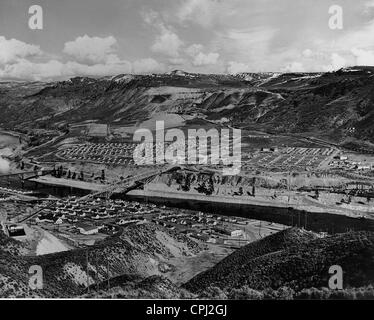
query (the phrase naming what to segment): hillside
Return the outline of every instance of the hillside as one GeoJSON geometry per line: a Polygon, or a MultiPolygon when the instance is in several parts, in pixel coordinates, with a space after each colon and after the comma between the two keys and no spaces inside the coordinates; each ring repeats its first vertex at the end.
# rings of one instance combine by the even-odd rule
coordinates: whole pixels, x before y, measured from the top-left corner
{"type": "Polygon", "coordinates": [[[0,252],[2,251],[10,255],[14,256],[18,256],[23,254],[28,251],[27,250],[24,244],[20,242],[8,237],[4,234],[2,230],[2,226],[0,224],[0,252]]]}
{"type": "Polygon", "coordinates": [[[0,235],[1,242],[0,257],[0,297],[48,297],[121,298],[154,298],[159,299],[205,297],[228,299],[277,299],[281,298],[304,299],[353,298],[373,298],[374,272],[374,234],[367,232],[354,232],[325,237],[321,237],[311,232],[294,228],[274,234],[239,249],[210,269],[197,275],[180,287],[170,277],[170,272],[182,266],[174,264],[177,259],[183,262],[183,257],[194,257],[205,249],[183,236],[151,224],[131,226],[124,233],[93,247],[34,257],[25,256],[14,248],[22,248],[19,244],[0,235]],[[342,266],[344,279],[344,290],[336,294],[327,289],[329,267],[335,264],[342,266]],[[39,265],[43,268],[44,290],[31,291],[28,286],[29,278],[28,269],[33,265],[39,265]],[[108,290],[108,274],[110,287],[108,290]],[[87,272],[87,258],[89,263],[87,272]]]}
{"type": "Polygon", "coordinates": [[[97,79],[89,78],[75,78],[64,82],[46,83],[0,83],[0,110],[2,114],[0,121],[0,127],[10,128],[41,127],[60,127],[70,123],[92,120],[120,125],[131,125],[145,121],[160,113],[177,114],[188,118],[191,123],[202,118],[209,121],[249,129],[260,129],[276,133],[308,133],[353,147],[358,143],[365,141],[374,142],[374,84],[373,80],[374,69],[370,67],[354,67],[328,73],[293,73],[281,74],[277,73],[224,75],[212,75],[194,74],[178,71],[166,74],[144,75],[122,75],[97,79]]]}
{"type": "Polygon", "coordinates": [[[109,277],[114,279],[120,276],[126,276],[132,279],[143,279],[154,275],[167,276],[168,272],[177,268],[171,262],[172,258],[192,257],[204,249],[200,245],[186,237],[151,224],[129,226],[124,233],[92,247],[36,257],[29,257],[13,254],[6,250],[0,249],[0,297],[25,297],[30,295],[45,297],[72,297],[85,293],[88,282],[91,287],[104,282],[108,279],[108,264],[109,266],[109,277]],[[41,265],[44,275],[44,289],[36,292],[29,292],[28,285],[29,277],[28,270],[31,265],[41,265]],[[87,258],[89,266],[87,275],[87,258]]]}
{"type": "Polygon", "coordinates": [[[310,232],[292,228],[270,236],[252,243],[238,250],[220,262],[212,268],[198,275],[185,284],[184,287],[194,293],[202,293],[210,287],[217,287],[223,290],[234,288],[248,287],[255,290],[276,289],[287,287],[297,291],[313,287],[327,287],[330,276],[328,272],[330,266],[339,265],[343,268],[344,282],[344,288],[365,286],[374,284],[374,233],[356,232],[335,235],[321,238],[310,232]]]}
{"type": "Polygon", "coordinates": [[[167,278],[160,276],[151,276],[146,278],[140,278],[120,277],[112,279],[111,280],[112,289],[107,290],[105,282],[97,289],[96,287],[92,287],[91,292],[83,295],[82,298],[110,299],[186,299],[196,297],[186,290],[180,288],[167,278]]]}

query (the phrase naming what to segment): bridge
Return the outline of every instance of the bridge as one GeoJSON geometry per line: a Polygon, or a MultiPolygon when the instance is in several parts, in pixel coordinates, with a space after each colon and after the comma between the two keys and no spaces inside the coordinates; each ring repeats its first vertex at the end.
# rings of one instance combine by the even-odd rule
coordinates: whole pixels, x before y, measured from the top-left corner
{"type": "Polygon", "coordinates": [[[161,170],[154,170],[147,172],[134,176],[129,177],[125,179],[110,185],[106,188],[78,199],[78,201],[83,201],[100,196],[105,194],[110,196],[114,193],[127,193],[130,189],[138,184],[143,182],[146,180],[154,177],[161,174],[174,171],[180,169],[180,166],[171,166],[161,170]]]}

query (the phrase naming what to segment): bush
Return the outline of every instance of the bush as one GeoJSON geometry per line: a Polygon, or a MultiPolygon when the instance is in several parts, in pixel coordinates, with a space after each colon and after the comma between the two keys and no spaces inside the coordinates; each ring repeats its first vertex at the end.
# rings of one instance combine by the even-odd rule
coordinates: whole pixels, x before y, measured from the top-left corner
{"type": "Polygon", "coordinates": [[[200,296],[203,298],[212,299],[226,300],[228,298],[226,293],[221,289],[218,287],[211,286],[206,289],[206,290],[202,292],[200,296]]]}
{"type": "Polygon", "coordinates": [[[292,288],[286,287],[282,287],[276,290],[270,289],[266,289],[264,292],[264,299],[277,300],[293,300],[294,298],[295,292],[292,288]]]}
{"type": "Polygon", "coordinates": [[[228,296],[230,300],[261,300],[264,298],[264,294],[262,292],[258,291],[255,290],[247,286],[244,286],[238,289],[233,289],[229,292],[228,296]]]}
{"type": "Polygon", "coordinates": [[[315,288],[304,289],[298,293],[295,297],[295,299],[300,299],[323,300],[331,299],[342,300],[354,300],[361,299],[370,300],[374,300],[374,289],[372,285],[366,287],[354,288],[350,288],[342,290],[331,290],[327,288],[323,288],[319,289],[315,288]]]}

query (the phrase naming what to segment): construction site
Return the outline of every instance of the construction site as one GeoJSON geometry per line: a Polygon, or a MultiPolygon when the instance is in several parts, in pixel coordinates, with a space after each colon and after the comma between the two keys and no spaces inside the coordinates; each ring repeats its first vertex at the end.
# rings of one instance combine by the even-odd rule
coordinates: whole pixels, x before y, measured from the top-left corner
{"type": "Polygon", "coordinates": [[[79,143],[64,142],[48,156],[55,161],[45,161],[43,148],[38,152],[40,156],[26,157],[12,164],[12,173],[0,175],[0,194],[2,203],[18,203],[15,210],[7,210],[6,218],[2,218],[2,226],[8,235],[14,237],[34,235],[29,229],[43,230],[58,240],[57,248],[71,248],[94,244],[119,232],[127,225],[143,223],[154,223],[186,234],[196,241],[234,248],[257,238],[253,235],[261,236],[282,230],[286,226],[298,226],[313,231],[331,233],[352,230],[373,230],[374,190],[370,176],[362,180],[357,167],[336,167],[337,160],[346,163],[351,159],[341,156],[341,152],[335,148],[305,148],[299,147],[277,148],[258,148],[242,158],[242,174],[233,177],[223,176],[220,171],[221,166],[187,166],[176,165],[136,166],[132,157],[136,144],[127,142],[90,142],[79,143]],[[206,213],[210,218],[198,216],[206,213]]]}
{"type": "MultiPolygon", "coordinates": [[[[119,264],[121,270],[133,264],[135,269],[145,275],[161,275],[178,285],[182,284],[215,265],[235,252],[257,242],[287,231],[291,227],[315,233],[320,237],[342,233],[374,230],[374,194],[371,156],[354,154],[326,144],[308,143],[290,138],[272,138],[272,143],[243,144],[240,173],[236,175],[223,175],[224,164],[187,164],[188,157],[180,158],[181,164],[177,162],[161,164],[153,163],[161,146],[155,143],[147,147],[151,152],[143,165],[134,162],[134,153],[138,144],[129,140],[122,127],[123,138],[112,134],[121,128],[88,124],[71,127],[69,134],[57,136],[34,148],[12,139],[16,146],[2,158],[7,163],[0,175],[0,221],[2,232],[10,241],[15,240],[18,245],[10,249],[27,258],[46,259],[53,254],[69,259],[62,272],[69,275],[80,289],[73,294],[84,294],[106,285],[106,277],[110,278],[117,273],[119,264]],[[134,256],[128,255],[128,250],[141,250],[134,256]],[[110,258],[104,253],[109,250],[110,258]]],[[[207,159],[218,147],[209,145],[207,159]]],[[[167,149],[171,143],[164,143],[163,147],[167,149]]],[[[264,137],[264,133],[256,133],[258,137],[264,137]]],[[[201,151],[197,142],[197,155],[201,151]]]]}

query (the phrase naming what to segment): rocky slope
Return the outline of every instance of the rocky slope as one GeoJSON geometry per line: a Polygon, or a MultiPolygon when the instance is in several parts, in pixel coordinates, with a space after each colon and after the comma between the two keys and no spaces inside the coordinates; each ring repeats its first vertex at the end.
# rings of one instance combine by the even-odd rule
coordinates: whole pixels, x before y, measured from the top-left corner
{"type": "Polygon", "coordinates": [[[297,291],[313,287],[319,288],[328,286],[328,281],[330,277],[329,270],[330,266],[335,265],[341,266],[343,270],[343,276],[344,288],[367,286],[374,284],[374,233],[356,232],[335,235],[322,238],[310,232],[293,228],[278,233],[252,243],[238,250],[220,262],[212,268],[196,276],[184,285],[186,289],[196,293],[200,293],[212,287],[217,287],[224,290],[246,286],[254,290],[277,289],[287,287],[297,291]]]}
{"type": "Polygon", "coordinates": [[[113,278],[114,286],[117,277],[122,277],[120,281],[124,282],[124,277],[141,280],[151,276],[167,276],[167,273],[176,267],[171,263],[172,259],[195,255],[204,249],[200,245],[185,236],[151,224],[129,226],[123,234],[119,235],[93,247],[34,257],[27,257],[19,254],[15,241],[7,240],[4,235],[0,235],[0,297],[27,297],[31,296],[50,297],[73,297],[87,292],[87,284],[94,288],[102,283],[106,284],[108,277],[113,278]],[[29,268],[34,265],[41,265],[43,272],[44,286],[43,290],[33,291],[29,290],[29,268]],[[87,260],[89,265],[87,274],[87,260]]]}
{"type": "Polygon", "coordinates": [[[361,299],[374,299],[374,234],[367,232],[354,232],[325,237],[299,229],[292,228],[267,237],[241,248],[210,269],[197,275],[181,287],[175,284],[168,276],[168,271],[175,267],[171,262],[184,256],[193,256],[203,249],[184,236],[149,224],[130,227],[122,234],[104,243],[88,248],[35,257],[22,256],[22,246],[0,234],[0,297],[24,297],[141,298],[162,299],[189,298],[254,299],[322,299],[336,298],[361,299]],[[337,292],[327,289],[329,275],[328,270],[331,265],[340,265],[343,270],[343,280],[344,290],[337,292]],[[42,290],[33,291],[29,289],[29,268],[33,265],[42,266],[44,285],[42,290]],[[110,279],[108,288],[108,269],[110,279]],[[89,262],[87,273],[87,257],[89,262]]]}

